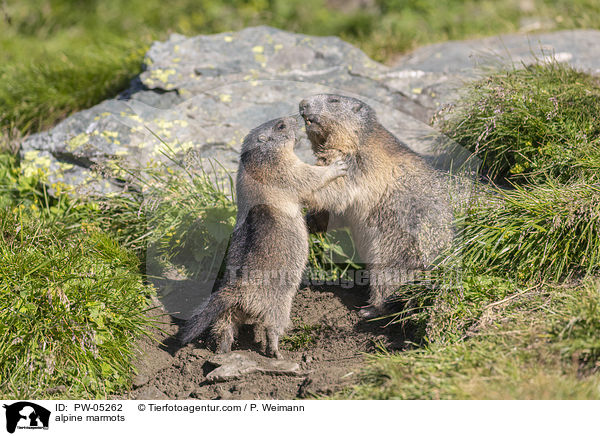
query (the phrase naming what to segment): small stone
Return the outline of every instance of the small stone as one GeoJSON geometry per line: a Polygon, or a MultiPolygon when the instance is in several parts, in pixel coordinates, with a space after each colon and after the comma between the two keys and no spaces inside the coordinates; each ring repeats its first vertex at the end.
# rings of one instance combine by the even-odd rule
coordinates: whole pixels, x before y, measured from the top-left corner
{"type": "Polygon", "coordinates": [[[50,395],[59,394],[65,393],[67,389],[66,386],[62,385],[59,385],[59,386],[49,388],[45,391],[50,395]]]}
{"type": "Polygon", "coordinates": [[[229,400],[233,398],[233,396],[231,392],[227,390],[223,390],[220,396],[220,399],[225,400],[229,400]]]}
{"type": "Polygon", "coordinates": [[[211,357],[208,361],[218,367],[207,375],[207,380],[210,382],[217,382],[238,379],[247,374],[258,372],[258,363],[235,353],[228,353],[228,354],[211,357]]]}
{"type": "Polygon", "coordinates": [[[206,359],[211,353],[208,349],[200,348],[196,348],[191,351],[191,353],[192,355],[198,358],[201,358],[206,359]]]}
{"type": "Polygon", "coordinates": [[[267,364],[260,367],[259,371],[264,374],[275,375],[299,375],[298,372],[300,368],[298,363],[290,361],[282,360],[273,360],[267,364]]]}
{"type": "Polygon", "coordinates": [[[312,356],[309,356],[305,354],[304,356],[303,354],[303,361],[307,363],[311,363],[313,360],[312,356]]]}
{"type": "Polygon", "coordinates": [[[139,374],[134,377],[132,381],[133,387],[137,389],[141,387],[149,382],[149,378],[147,375],[143,374],[139,374]]]}
{"type": "Polygon", "coordinates": [[[191,394],[191,391],[184,391],[186,392],[181,392],[176,395],[176,399],[179,400],[184,400],[189,398],[191,394]]]}
{"type": "Polygon", "coordinates": [[[168,400],[169,398],[165,393],[161,391],[155,386],[148,385],[143,387],[139,390],[135,392],[135,399],[140,400],[168,400]]]}

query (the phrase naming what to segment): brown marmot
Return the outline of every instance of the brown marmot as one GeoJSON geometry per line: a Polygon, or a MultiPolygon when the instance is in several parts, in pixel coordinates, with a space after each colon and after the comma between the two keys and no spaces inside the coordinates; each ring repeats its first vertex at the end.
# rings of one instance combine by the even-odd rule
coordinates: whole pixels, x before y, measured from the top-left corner
{"type": "MultiPolygon", "coordinates": [[[[453,217],[447,185],[442,174],[435,170],[420,156],[411,150],[378,122],[375,111],[367,104],[355,98],[329,94],[319,94],[303,100],[298,107],[305,121],[307,134],[320,166],[342,159],[349,165],[348,176],[334,181],[316,192],[308,204],[314,211],[326,211],[333,215],[337,223],[349,227],[362,261],[368,265],[370,279],[370,306],[361,310],[361,316],[372,317],[382,313],[386,300],[414,273],[428,268],[453,239],[453,217]]],[[[322,223],[319,230],[324,230],[322,223]]]]}
{"type": "Polygon", "coordinates": [[[266,338],[266,351],[269,356],[281,357],[278,347],[279,337],[288,325],[292,300],[299,287],[309,253],[308,232],[302,210],[303,204],[309,197],[318,198],[313,192],[347,173],[347,165],[342,161],[334,161],[330,166],[312,166],[301,161],[294,153],[296,120],[292,118],[282,118],[270,121],[252,130],[244,139],[236,183],[238,212],[235,226],[226,260],[226,274],[204,308],[186,323],[180,336],[182,342],[187,343],[202,333],[212,325],[212,332],[217,341],[219,353],[230,351],[239,326],[243,324],[254,324],[256,338],[266,338]]]}

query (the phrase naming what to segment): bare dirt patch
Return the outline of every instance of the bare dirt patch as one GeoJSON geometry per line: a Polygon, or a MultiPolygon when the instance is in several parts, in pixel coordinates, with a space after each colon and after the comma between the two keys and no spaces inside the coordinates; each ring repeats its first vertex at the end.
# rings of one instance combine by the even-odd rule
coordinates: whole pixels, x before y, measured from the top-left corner
{"type": "MultiPolygon", "coordinates": [[[[373,353],[379,343],[389,350],[397,350],[405,347],[408,334],[400,325],[385,326],[385,321],[364,321],[358,315],[358,308],[365,305],[366,289],[316,288],[300,289],[294,300],[292,312],[293,327],[288,334],[289,339],[283,340],[280,346],[284,359],[300,364],[297,375],[283,375],[249,374],[239,379],[220,382],[210,382],[206,377],[215,367],[210,361],[214,354],[204,341],[197,340],[181,349],[174,337],[182,322],[166,315],[162,317],[166,322],[163,328],[165,332],[157,332],[158,342],[145,338],[141,344],[141,351],[136,363],[138,375],[134,378],[134,389],[123,398],[144,399],[290,399],[328,395],[357,382],[357,377],[365,361],[365,353],[373,353]]],[[[234,351],[260,361],[265,361],[256,345],[252,343],[250,330],[242,329],[239,340],[234,346],[234,351]]]]}

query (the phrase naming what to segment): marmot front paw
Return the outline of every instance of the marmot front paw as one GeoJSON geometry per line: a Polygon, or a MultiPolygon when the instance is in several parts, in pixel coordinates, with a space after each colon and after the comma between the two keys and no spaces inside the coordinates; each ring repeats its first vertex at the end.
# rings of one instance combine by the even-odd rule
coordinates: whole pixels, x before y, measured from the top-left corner
{"type": "Polygon", "coordinates": [[[339,177],[347,175],[349,167],[347,162],[343,160],[337,160],[330,165],[330,167],[333,171],[333,173],[335,177],[339,177]]]}

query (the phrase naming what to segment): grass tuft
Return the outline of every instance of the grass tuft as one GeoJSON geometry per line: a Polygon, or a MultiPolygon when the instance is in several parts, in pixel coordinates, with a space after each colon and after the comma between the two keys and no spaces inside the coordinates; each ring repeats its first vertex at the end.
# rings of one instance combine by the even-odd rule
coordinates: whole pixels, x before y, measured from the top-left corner
{"type": "Polygon", "coordinates": [[[0,392],[3,398],[46,398],[59,396],[65,398],[104,398],[129,386],[131,374],[131,362],[135,339],[143,334],[152,321],[146,314],[150,292],[137,273],[138,260],[132,253],[122,249],[108,235],[95,231],[73,234],[59,224],[51,225],[43,221],[41,214],[29,211],[22,205],[12,209],[0,208],[0,256],[2,263],[0,275],[0,392]],[[55,389],[60,386],[64,387],[63,392],[55,389]]]}
{"type": "Polygon", "coordinates": [[[92,106],[105,99],[113,97],[128,86],[131,80],[141,72],[142,59],[147,46],[128,43],[120,43],[103,47],[95,46],[86,47],[84,51],[67,55],[63,54],[49,62],[43,62],[16,64],[6,64],[0,68],[0,106],[7,109],[0,117],[0,127],[15,126],[22,132],[34,132],[48,128],[72,113],[92,106]]]}
{"type": "Polygon", "coordinates": [[[312,325],[302,324],[296,327],[286,335],[281,337],[281,343],[284,348],[291,351],[296,351],[305,350],[315,343],[316,337],[320,331],[321,327],[317,325],[312,325]]]}
{"type": "Polygon", "coordinates": [[[463,324],[460,328],[464,335],[462,339],[445,342],[429,342],[425,347],[392,354],[384,350],[373,356],[364,371],[362,384],[341,394],[344,398],[367,399],[600,399],[600,384],[597,331],[600,312],[596,310],[600,300],[598,280],[590,280],[577,287],[539,286],[526,289],[518,289],[506,283],[496,296],[490,281],[482,281],[464,294],[447,294],[440,296],[431,327],[444,334],[463,324]],[[485,292],[488,298],[477,297],[485,292]],[[501,298],[506,292],[510,296],[501,298]]]}
{"type": "Polygon", "coordinates": [[[567,65],[552,61],[497,73],[468,86],[463,99],[446,114],[439,126],[446,134],[479,157],[490,178],[498,182],[525,183],[541,183],[549,176],[563,183],[584,179],[590,182],[597,182],[600,171],[600,82],[597,77],[578,71],[567,65]]]}
{"type": "Polygon", "coordinates": [[[462,244],[459,249],[463,263],[475,266],[475,271],[497,274],[528,282],[539,280],[562,281],[598,272],[600,268],[600,186],[581,182],[562,185],[555,181],[549,180],[543,184],[525,187],[516,186],[511,190],[497,190],[498,196],[470,209],[460,222],[462,244]]]}
{"type": "Polygon", "coordinates": [[[364,374],[364,383],[343,394],[352,398],[555,399],[598,399],[600,352],[597,336],[600,298],[598,275],[600,268],[600,188],[597,171],[600,164],[598,118],[600,89],[596,78],[555,62],[493,74],[469,87],[463,98],[443,118],[440,124],[448,134],[483,160],[490,178],[504,186],[492,185],[482,191],[482,196],[459,214],[457,221],[458,235],[454,249],[430,274],[428,283],[407,285],[398,293],[398,300],[404,304],[404,310],[391,317],[392,322],[412,322],[424,328],[423,347],[396,354],[383,351],[374,357],[364,374]]]}

